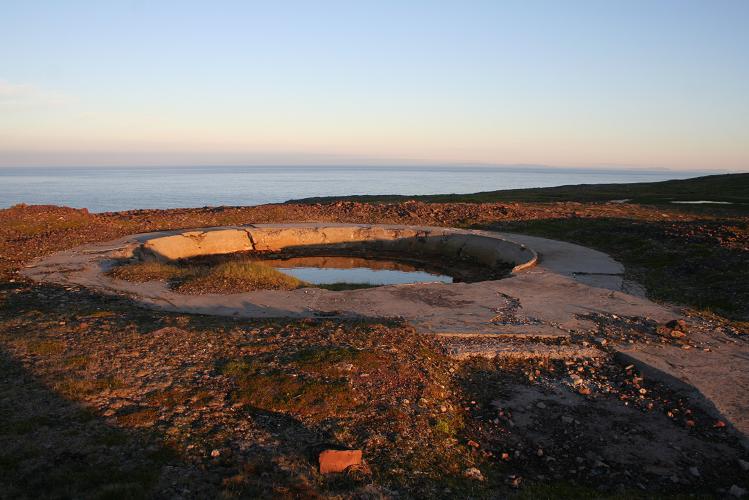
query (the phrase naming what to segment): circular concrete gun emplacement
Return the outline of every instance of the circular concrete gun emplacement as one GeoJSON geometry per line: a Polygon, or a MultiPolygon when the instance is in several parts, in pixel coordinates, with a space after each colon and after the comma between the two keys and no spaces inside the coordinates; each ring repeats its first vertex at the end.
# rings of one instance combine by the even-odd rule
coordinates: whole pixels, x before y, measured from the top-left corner
{"type": "Polygon", "coordinates": [[[88,245],[40,259],[25,270],[25,274],[36,280],[88,287],[106,293],[127,295],[139,304],[171,311],[252,318],[338,317],[343,318],[402,318],[421,332],[455,336],[474,335],[501,337],[558,338],[568,336],[572,330],[592,327],[593,323],[580,317],[594,312],[639,315],[666,320],[674,317],[674,312],[634,294],[626,293],[622,266],[603,253],[573,244],[529,236],[460,229],[416,226],[306,223],[302,224],[269,224],[173,231],[132,235],[111,242],[88,245]],[[455,283],[433,282],[393,285],[338,291],[307,287],[290,290],[261,290],[232,294],[211,294],[191,295],[178,293],[161,280],[136,283],[114,278],[109,271],[124,259],[167,262],[218,255],[332,248],[340,252],[364,248],[370,253],[397,254],[404,259],[421,258],[449,262],[468,261],[483,267],[489,276],[497,276],[497,270],[503,270],[502,279],[455,283]]]}

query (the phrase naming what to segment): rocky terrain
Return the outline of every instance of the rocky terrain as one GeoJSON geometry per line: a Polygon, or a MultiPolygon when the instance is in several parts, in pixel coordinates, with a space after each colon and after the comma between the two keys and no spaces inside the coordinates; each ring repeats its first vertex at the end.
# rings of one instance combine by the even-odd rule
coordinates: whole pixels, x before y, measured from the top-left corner
{"type": "Polygon", "coordinates": [[[665,496],[741,497],[749,486],[749,458],[744,437],[724,418],[706,409],[672,386],[651,379],[604,346],[613,342],[664,346],[708,352],[722,342],[746,343],[749,296],[749,218],[738,211],[607,203],[369,203],[335,202],[92,214],[62,207],[20,206],[0,211],[0,486],[3,497],[148,497],[167,498],[244,497],[436,497],[619,498],[665,496]],[[683,306],[692,326],[657,324],[644,318],[594,317],[598,328],[575,340],[603,345],[601,357],[585,359],[511,358],[456,360],[448,356],[452,342],[415,334],[408,324],[327,320],[249,321],[158,312],[137,308],[125,298],[103,297],[81,289],[34,284],[21,279],[17,272],[34,258],[84,243],[109,240],[132,233],[174,228],[289,221],[380,222],[502,229],[569,240],[606,251],[624,263],[629,277],[643,284],[651,297],[683,306]],[[360,449],[364,460],[340,473],[320,473],[319,452],[325,450],[360,449]]]}

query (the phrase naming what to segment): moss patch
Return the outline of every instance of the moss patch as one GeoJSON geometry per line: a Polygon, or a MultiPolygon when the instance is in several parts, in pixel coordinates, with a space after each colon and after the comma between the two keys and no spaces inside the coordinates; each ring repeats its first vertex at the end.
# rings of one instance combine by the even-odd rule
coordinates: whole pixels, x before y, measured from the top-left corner
{"type": "Polygon", "coordinates": [[[241,360],[229,362],[222,371],[234,379],[237,387],[235,398],[241,402],[265,411],[281,411],[304,417],[324,417],[337,415],[356,407],[356,400],[346,380],[342,378],[327,380],[274,370],[268,373],[258,370],[256,363],[241,360]]]}

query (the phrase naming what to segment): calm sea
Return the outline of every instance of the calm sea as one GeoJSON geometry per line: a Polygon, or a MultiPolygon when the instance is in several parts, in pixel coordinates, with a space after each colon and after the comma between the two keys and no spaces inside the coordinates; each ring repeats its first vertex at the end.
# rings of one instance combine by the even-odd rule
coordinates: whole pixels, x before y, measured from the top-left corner
{"type": "Polygon", "coordinates": [[[369,167],[254,166],[250,167],[224,167],[42,168],[0,168],[0,209],[19,203],[66,205],[98,212],[145,208],[166,208],[263,204],[317,196],[365,194],[399,194],[410,195],[452,193],[468,193],[503,189],[553,186],[571,184],[646,182],[692,177],[706,174],[701,172],[626,170],[602,170],[530,167],[369,167]]]}

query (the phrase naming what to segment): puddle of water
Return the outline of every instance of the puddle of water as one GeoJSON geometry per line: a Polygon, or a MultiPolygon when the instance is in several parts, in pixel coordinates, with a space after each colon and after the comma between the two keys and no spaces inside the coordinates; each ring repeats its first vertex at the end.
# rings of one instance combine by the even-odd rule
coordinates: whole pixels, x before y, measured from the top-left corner
{"type": "Polygon", "coordinates": [[[287,259],[271,259],[262,261],[280,271],[312,284],[356,283],[357,284],[381,285],[432,282],[452,283],[454,279],[450,276],[433,273],[416,267],[412,265],[399,262],[349,257],[299,257],[287,259]]]}
{"type": "Polygon", "coordinates": [[[732,202],[721,201],[703,200],[700,200],[696,201],[671,201],[671,203],[678,204],[732,204],[732,202]]]}

